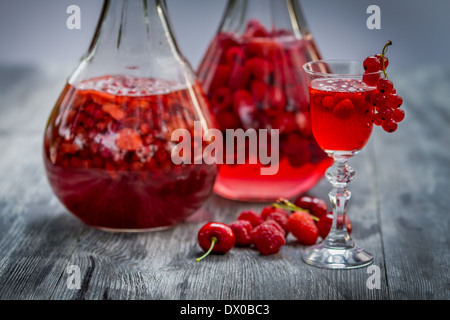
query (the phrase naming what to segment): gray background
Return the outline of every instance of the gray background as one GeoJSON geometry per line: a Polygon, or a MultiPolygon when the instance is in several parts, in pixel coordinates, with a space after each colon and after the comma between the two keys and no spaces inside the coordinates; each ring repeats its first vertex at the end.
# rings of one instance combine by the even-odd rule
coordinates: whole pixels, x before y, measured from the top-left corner
{"type": "MultiPolygon", "coordinates": [[[[302,0],[301,4],[308,23],[325,58],[342,58],[361,59],[380,50],[388,38],[394,42],[388,53],[391,63],[391,70],[403,68],[413,68],[419,64],[435,64],[448,67],[450,52],[450,21],[448,17],[450,10],[450,0],[369,0],[302,0]],[[380,5],[381,11],[381,30],[370,30],[366,28],[367,7],[372,4],[380,5]]],[[[0,64],[31,64],[35,63],[63,68],[73,68],[90,43],[103,1],[99,0],[0,0],[0,64]],[[81,30],[68,30],[66,26],[67,15],[66,10],[70,4],[77,4],[81,9],[81,30]]],[[[211,39],[216,32],[226,4],[226,0],[167,0],[173,27],[182,51],[193,67],[197,67],[211,39]]]]}

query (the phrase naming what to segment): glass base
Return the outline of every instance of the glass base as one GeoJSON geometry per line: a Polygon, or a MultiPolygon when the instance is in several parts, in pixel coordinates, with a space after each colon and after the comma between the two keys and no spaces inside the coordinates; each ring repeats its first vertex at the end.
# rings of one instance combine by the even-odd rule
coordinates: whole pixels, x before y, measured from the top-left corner
{"type": "Polygon", "coordinates": [[[373,261],[373,256],[363,249],[357,247],[349,248],[340,248],[326,247],[323,243],[319,243],[304,250],[302,257],[306,263],[317,267],[331,269],[351,269],[363,267],[370,265],[373,261]]]}
{"type": "Polygon", "coordinates": [[[169,229],[173,227],[173,225],[157,227],[138,229],[131,229],[113,228],[97,226],[92,226],[88,225],[89,227],[106,232],[113,233],[146,233],[160,231],[169,229]]]}

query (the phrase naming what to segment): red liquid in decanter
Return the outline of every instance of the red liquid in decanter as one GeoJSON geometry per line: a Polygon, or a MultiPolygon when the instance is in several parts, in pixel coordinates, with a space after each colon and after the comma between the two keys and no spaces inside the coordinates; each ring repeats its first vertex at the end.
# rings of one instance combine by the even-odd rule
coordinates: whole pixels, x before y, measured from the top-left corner
{"type": "MultiPolygon", "coordinates": [[[[198,120],[187,88],[174,88],[174,84],[162,80],[116,76],[105,76],[66,86],[50,117],[45,134],[44,147],[45,166],[50,183],[56,195],[69,210],[88,225],[105,229],[138,230],[169,226],[185,219],[204,203],[213,188],[216,166],[203,164],[187,165],[175,165],[170,158],[174,144],[171,140],[172,131],[179,128],[193,130],[193,122],[198,120]]],[[[202,89],[197,85],[189,89],[199,93],[202,89]]],[[[203,103],[200,98],[195,103],[203,103]]]]}
{"type": "MultiPolygon", "coordinates": [[[[219,166],[219,172],[214,189],[217,193],[226,197],[247,200],[272,200],[281,197],[290,198],[310,189],[322,178],[325,171],[331,164],[331,160],[317,144],[312,134],[308,88],[302,66],[313,58],[308,53],[315,50],[313,40],[297,39],[289,31],[280,30],[268,31],[255,20],[249,22],[245,33],[240,36],[220,32],[212,42],[198,70],[198,77],[210,101],[211,113],[215,114],[220,130],[241,128],[245,130],[252,128],[256,130],[263,129],[279,129],[279,155],[278,172],[274,175],[261,175],[262,164],[224,164],[219,166]]],[[[250,154],[247,159],[259,157],[250,154]]],[[[238,150],[247,146],[237,146],[238,150]]]]}

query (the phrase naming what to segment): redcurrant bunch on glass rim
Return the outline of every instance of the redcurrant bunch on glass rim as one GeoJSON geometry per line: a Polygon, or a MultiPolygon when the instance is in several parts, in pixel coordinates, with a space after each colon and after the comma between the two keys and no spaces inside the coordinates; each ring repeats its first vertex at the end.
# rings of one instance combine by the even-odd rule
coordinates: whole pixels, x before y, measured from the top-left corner
{"type": "Polygon", "coordinates": [[[397,93],[393,83],[388,77],[386,70],[389,64],[389,61],[386,55],[389,46],[392,45],[392,41],[388,41],[383,48],[382,53],[370,56],[364,60],[363,65],[365,72],[362,80],[368,85],[377,87],[377,91],[371,96],[371,101],[375,108],[375,112],[373,118],[373,123],[378,126],[380,126],[387,132],[395,132],[398,127],[398,123],[404,119],[405,113],[401,107],[403,103],[403,98],[399,95],[397,93]],[[380,75],[382,70],[383,77],[380,75]]]}

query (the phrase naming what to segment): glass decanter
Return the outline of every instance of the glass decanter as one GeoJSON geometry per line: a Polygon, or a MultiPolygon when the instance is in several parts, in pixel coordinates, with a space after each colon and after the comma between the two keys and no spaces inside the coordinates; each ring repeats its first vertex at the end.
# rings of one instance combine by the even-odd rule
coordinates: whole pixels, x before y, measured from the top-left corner
{"type": "Polygon", "coordinates": [[[249,147],[249,141],[236,142],[233,149],[225,148],[226,154],[233,153],[235,159],[238,152],[245,151],[245,163],[236,161],[232,163],[228,162],[219,165],[219,171],[214,190],[217,194],[232,199],[262,201],[271,201],[281,198],[292,198],[312,188],[323,176],[331,161],[317,144],[311,130],[311,124],[308,87],[302,68],[303,63],[321,58],[297,1],[293,0],[282,1],[274,0],[229,0],[218,31],[207,50],[198,70],[198,77],[210,101],[211,112],[215,115],[219,128],[224,132],[224,140],[229,144],[225,133],[227,129],[256,130],[258,137],[258,149],[249,147]],[[268,164],[261,161],[260,154],[261,147],[267,153],[277,152],[278,156],[270,166],[277,166],[276,174],[262,174],[261,168],[267,168],[268,164]],[[266,138],[267,144],[261,143],[260,129],[278,129],[278,134],[271,130],[266,138]],[[278,145],[273,149],[272,139],[277,139],[278,145]]]}
{"type": "Polygon", "coordinates": [[[211,194],[217,171],[215,164],[174,164],[170,154],[178,141],[172,141],[172,131],[182,128],[190,132],[194,131],[194,123],[199,123],[204,131],[213,125],[208,109],[208,102],[193,71],[179,50],[168,19],[164,1],[156,0],[137,1],[121,0],[106,0],[90,48],[68,81],[49,117],[44,139],[44,159],[46,172],[53,191],[68,210],[89,226],[112,231],[142,231],[171,226],[182,221],[196,211],[211,194]]]}

